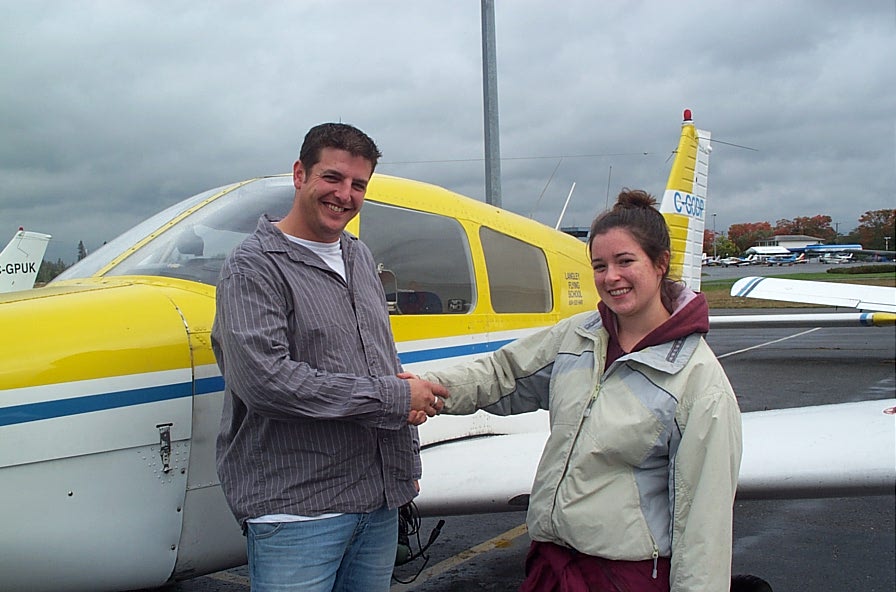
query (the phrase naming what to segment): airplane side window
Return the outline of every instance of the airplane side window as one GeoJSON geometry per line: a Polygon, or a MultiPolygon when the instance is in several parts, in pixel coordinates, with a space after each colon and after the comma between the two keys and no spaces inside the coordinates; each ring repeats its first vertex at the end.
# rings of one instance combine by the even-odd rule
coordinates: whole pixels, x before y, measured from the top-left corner
{"type": "Polygon", "coordinates": [[[468,241],[462,226],[453,218],[383,204],[367,199],[360,215],[359,229],[360,237],[373,253],[386,296],[390,314],[462,314],[470,312],[474,306],[474,277],[468,241]]]}
{"type": "Polygon", "coordinates": [[[551,284],[546,257],[542,250],[525,242],[485,227],[481,227],[480,234],[490,286],[492,308],[499,313],[539,313],[548,312],[553,308],[552,299],[551,284]]]}

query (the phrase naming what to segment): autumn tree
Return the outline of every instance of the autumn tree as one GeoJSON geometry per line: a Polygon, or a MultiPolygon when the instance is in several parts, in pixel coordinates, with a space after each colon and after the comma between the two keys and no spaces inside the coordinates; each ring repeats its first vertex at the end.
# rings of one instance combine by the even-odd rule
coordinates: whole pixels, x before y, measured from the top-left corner
{"type": "Polygon", "coordinates": [[[709,229],[704,229],[703,234],[703,244],[702,248],[703,252],[711,256],[713,252],[713,245],[719,233],[713,233],[713,231],[709,229]]]}
{"type": "Polygon", "coordinates": [[[756,223],[748,223],[734,224],[729,227],[728,234],[728,239],[735,244],[739,252],[743,252],[761,241],[767,240],[773,236],[774,232],[769,222],[760,222],[756,223]]]}
{"type": "Polygon", "coordinates": [[[797,217],[792,220],[784,219],[778,220],[774,229],[774,235],[804,235],[816,237],[822,239],[826,242],[832,242],[836,236],[836,231],[831,227],[832,217],[825,215],[817,215],[810,217],[797,217]]]}
{"type": "Polygon", "coordinates": [[[892,250],[896,249],[896,213],[896,209],[881,209],[883,210],[867,211],[859,218],[859,225],[853,232],[858,238],[860,244],[867,249],[892,250]]]}

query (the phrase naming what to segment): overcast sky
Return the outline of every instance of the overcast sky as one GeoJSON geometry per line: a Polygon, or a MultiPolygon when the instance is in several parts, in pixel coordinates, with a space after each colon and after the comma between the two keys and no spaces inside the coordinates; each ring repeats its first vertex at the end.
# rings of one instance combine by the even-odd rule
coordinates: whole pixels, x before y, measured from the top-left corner
{"type": "MultiPolygon", "coordinates": [[[[202,190],[260,175],[289,172],[306,129],[325,120],[352,123],[373,136],[383,153],[378,172],[427,181],[484,201],[480,0],[319,0],[251,2],[0,0],[0,127],[0,244],[20,226],[54,235],[46,258],[74,261],[79,239],[90,251],[155,212],[202,190]]],[[[573,182],[577,185],[562,224],[586,226],[623,185],[662,194],[685,107],[693,110],[696,125],[713,133],[707,226],[723,232],[732,224],[828,214],[843,234],[853,229],[864,211],[896,207],[896,2],[892,0],[839,1],[815,0],[600,2],[589,0],[495,0],[503,207],[554,226],[573,182]]]]}

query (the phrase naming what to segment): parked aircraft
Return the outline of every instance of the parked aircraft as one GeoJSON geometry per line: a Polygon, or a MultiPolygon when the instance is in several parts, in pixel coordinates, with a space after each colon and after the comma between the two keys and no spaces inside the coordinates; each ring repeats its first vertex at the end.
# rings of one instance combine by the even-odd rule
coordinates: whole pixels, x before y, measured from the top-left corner
{"type": "Polygon", "coordinates": [[[752,254],[744,258],[733,256],[726,257],[720,260],[720,264],[725,267],[737,266],[740,267],[752,265],[759,262],[756,255],[752,254]]]}
{"type": "Polygon", "coordinates": [[[0,293],[26,290],[33,287],[51,235],[28,231],[20,227],[0,254],[0,293]]]}
{"type": "Polygon", "coordinates": [[[771,256],[766,259],[766,266],[781,266],[786,265],[791,266],[800,263],[805,263],[805,253],[798,254],[800,255],[793,254],[785,256],[771,256]]]}
{"type": "Polygon", "coordinates": [[[717,266],[721,265],[721,256],[716,256],[710,257],[703,253],[702,256],[702,265],[707,266],[717,266]]]}
{"type": "Polygon", "coordinates": [[[837,253],[827,253],[822,255],[819,259],[820,263],[831,264],[836,264],[849,263],[853,261],[853,253],[839,252],[837,253]]]}
{"type": "MultiPolygon", "coordinates": [[[[290,175],[253,179],[206,191],[167,209],[106,244],[42,288],[0,296],[0,324],[8,336],[0,345],[0,519],[5,535],[0,541],[0,583],[9,590],[98,592],[153,587],[245,563],[245,541],[224,500],[215,471],[214,448],[223,397],[223,383],[209,343],[217,276],[225,254],[253,229],[261,212],[282,216],[291,205],[294,192],[290,175]]],[[[582,241],[523,217],[424,183],[377,175],[371,181],[363,210],[349,228],[369,245],[377,260],[402,363],[414,372],[469,359],[575,312],[593,309],[597,298],[582,241]]],[[[845,407],[744,414],[745,453],[738,494],[745,497],[844,495],[891,492],[896,482],[892,418],[880,412],[896,401],[877,401],[845,407]],[[809,436],[812,454],[779,440],[809,436]]],[[[469,417],[435,417],[421,427],[423,464],[440,470],[425,472],[418,508],[429,516],[523,509],[548,426],[544,412],[501,418],[480,413],[469,417]]],[[[696,129],[687,111],[662,207],[675,241],[673,271],[699,289],[710,135],[696,129]]],[[[713,327],[754,326],[755,317],[712,319],[713,327]]],[[[838,315],[835,324],[860,322],[838,315]]]]}

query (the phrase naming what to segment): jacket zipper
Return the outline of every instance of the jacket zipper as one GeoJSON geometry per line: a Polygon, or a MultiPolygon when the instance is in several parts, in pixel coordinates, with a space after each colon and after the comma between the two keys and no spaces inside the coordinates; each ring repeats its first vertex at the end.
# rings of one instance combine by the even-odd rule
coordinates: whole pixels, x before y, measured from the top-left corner
{"type": "MultiPolygon", "coordinates": [[[[590,416],[593,406],[599,396],[606,374],[606,372],[596,386],[594,392],[585,409],[583,416],[588,417],[590,416]]],[[[653,545],[653,549],[652,556],[653,562],[652,579],[658,579],[658,565],[659,551],[656,543],[651,535],[651,541],[653,545]]],[[[579,429],[581,430],[581,425],[579,429]]]]}
{"type": "Polygon", "coordinates": [[[584,417],[589,417],[591,413],[593,405],[598,397],[602,386],[602,380],[596,387],[594,392],[584,412],[584,417]]]}

